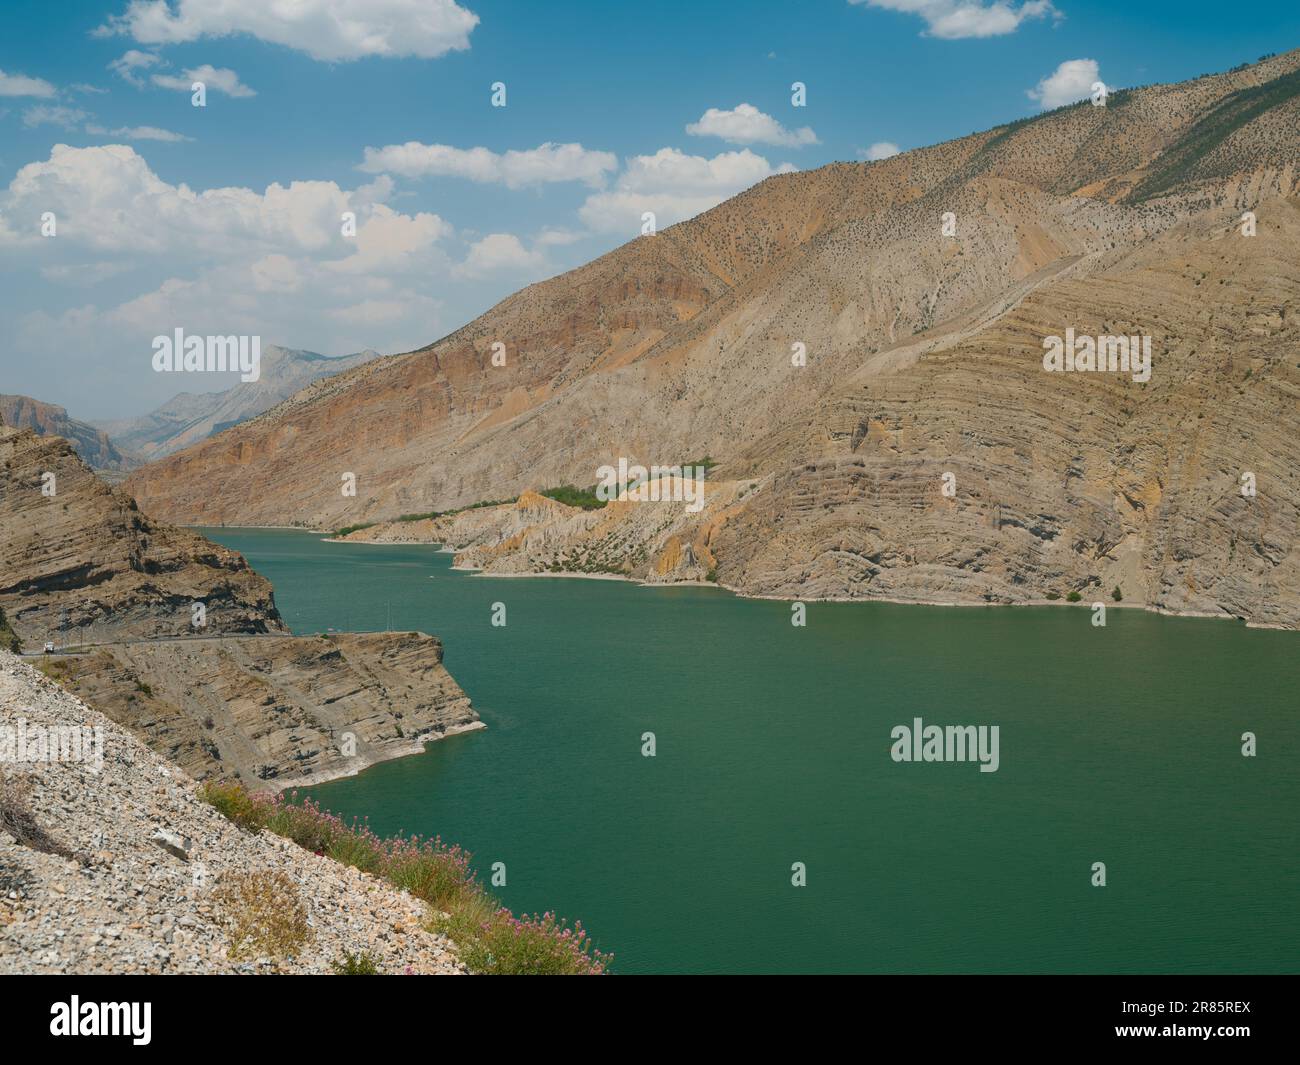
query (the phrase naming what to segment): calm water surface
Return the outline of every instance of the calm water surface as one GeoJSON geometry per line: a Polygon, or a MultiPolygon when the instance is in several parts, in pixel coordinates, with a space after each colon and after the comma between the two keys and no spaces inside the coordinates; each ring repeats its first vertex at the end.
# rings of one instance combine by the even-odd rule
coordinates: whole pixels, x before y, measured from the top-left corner
{"type": "Polygon", "coordinates": [[[950,609],[870,604],[809,604],[807,628],[791,627],[789,604],[741,599],[711,588],[657,588],[582,579],[492,579],[450,571],[450,556],[431,547],[328,544],[312,533],[208,529],[274,583],[278,605],[292,630],[415,628],[443,638],[446,664],[489,727],[311,791],[327,808],[368,817],[377,832],[439,834],[472,850],[479,871],[505,861],[509,884],[498,893],[515,912],[551,909],[582,920],[621,972],[1297,972],[1300,959],[1300,634],[1250,630],[1230,621],[1162,618],[1135,610],[1109,610],[1106,628],[1093,628],[1087,608],[950,609]],[[1001,769],[981,774],[975,764],[894,764],[889,730],[920,716],[927,724],[999,724],[1001,769]],[[1258,757],[1241,757],[1242,732],[1258,734],[1258,757]],[[641,757],[641,734],[656,733],[658,757],[641,757]],[[1090,886],[1090,866],[1106,862],[1108,886],[1090,886]],[[791,887],[791,864],[806,863],[808,886],[791,887]],[[507,604],[507,626],[489,624],[496,601],[507,604]]]}

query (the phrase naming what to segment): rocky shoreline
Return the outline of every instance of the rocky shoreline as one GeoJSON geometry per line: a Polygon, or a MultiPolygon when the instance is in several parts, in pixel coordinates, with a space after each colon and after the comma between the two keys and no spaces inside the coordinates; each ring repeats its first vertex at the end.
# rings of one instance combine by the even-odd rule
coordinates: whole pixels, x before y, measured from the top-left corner
{"type": "Polygon", "coordinates": [[[125,727],[194,779],[237,779],[250,789],[271,790],[350,775],[374,763],[420,751],[430,741],[481,726],[466,696],[444,667],[441,641],[419,632],[291,635],[276,609],[272,586],[236,552],[143,514],[129,495],[97,478],[66,440],[0,425],[0,458],[6,470],[0,485],[0,614],[5,620],[0,646],[40,650],[48,641],[64,653],[41,656],[38,668],[125,727]]]}
{"type": "Polygon", "coordinates": [[[485,730],[488,726],[479,719],[465,724],[449,727],[437,735],[425,736],[405,746],[394,746],[363,756],[356,756],[344,764],[291,780],[272,782],[269,790],[282,791],[286,789],[311,787],[334,780],[352,777],[373,766],[384,762],[423,753],[429,743],[442,741],[458,735],[485,730]]]}
{"type": "Polygon", "coordinates": [[[88,654],[43,657],[39,669],[140,737],[153,749],[196,779],[240,779],[249,789],[274,791],[352,775],[373,764],[422,751],[426,743],[483,726],[464,692],[444,667],[441,641],[420,632],[229,637],[218,640],[159,640],[94,648],[88,654]]]}
{"type": "MultiPolygon", "coordinates": [[[[728,481],[699,515],[672,514],[666,522],[655,520],[654,507],[614,501],[602,511],[582,511],[526,491],[517,502],[471,509],[433,520],[380,522],[327,542],[383,544],[439,544],[444,552],[454,554],[452,569],[486,577],[511,578],[538,577],[621,580],[648,586],[690,585],[719,588],[742,598],[811,603],[879,603],[943,607],[1087,606],[1100,600],[1110,609],[1140,609],[1163,616],[1239,620],[1251,628],[1294,630],[1297,625],[1197,606],[1180,609],[1148,599],[1145,587],[1129,576],[1122,601],[1113,601],[1110,583],[1081,590],[1081,603],[1069,603],[1065,597],[1072,588],[1062,582],[1058,599],[1028,594],[990,599],[973,590],[968,597],[927,596],[923,587],[909,597],[873,592],[869,583],[857,585],[862,594],[850,595],[795,587],[778,592],[732,577],[712,553],[712,543],[743,496],[744,484],[728,481]],[[602,569],[600,573],[562,567],[574,563],[602,569]],[[708,579],[720,569],[723,579],[708,579]]],[[[958,586],[944,589],[946,593],[963,591],[958,586]]]]}

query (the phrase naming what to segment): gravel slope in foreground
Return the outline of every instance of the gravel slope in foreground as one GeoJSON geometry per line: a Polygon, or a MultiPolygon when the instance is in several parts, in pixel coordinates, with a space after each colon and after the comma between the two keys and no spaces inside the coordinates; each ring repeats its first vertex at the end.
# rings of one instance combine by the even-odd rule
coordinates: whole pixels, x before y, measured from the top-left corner
{"type": "Polygon", "coordinates": [[[13,744],[0,735],[0,767],[12,792],[15,781],[26,781],[27,802],[40,828],[78,857],[67,858],[19,843],[11,832],[0,826],[0,973],[328,973],[345,952],[370,954],[381,973],[453,974],[464,972],[448,940],[423,930],[424,904],[374,877],[313,854],[269,832],[254,837],[240,830],[197,796],[197,784],[126,731],[7,652],[0,652],[0,726],[10,730],[75,726],[102,730],[103,767],[88,762],[14,761],[13,744]],[[267,958],[229,961],[227,931],[218,921],[212,891],[224,876],[277,869],[288,875],[307,909],[313,938],[298,956],[277,962],[267,958]],[[160,831],[189,856],[183,859],[154,838],[160,831]]]}

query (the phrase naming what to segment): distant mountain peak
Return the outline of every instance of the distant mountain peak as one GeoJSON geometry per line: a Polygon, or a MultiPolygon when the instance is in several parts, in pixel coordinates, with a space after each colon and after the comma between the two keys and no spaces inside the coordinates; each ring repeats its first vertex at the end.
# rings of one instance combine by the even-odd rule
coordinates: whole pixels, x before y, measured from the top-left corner
{"type": "Polygon", "coordinates": [[[155,461],[272,409],[288,397],[318,380],[362,365],[380,356],[370,349],[352,355],[333,357],[313,352],[268,344],[262,350],[261,373],[257,382],[241,382],[224,391],[207,393],[182,392],[148,415],[99,423],[121,446],[142,457],[143,461],[155,461]]]}

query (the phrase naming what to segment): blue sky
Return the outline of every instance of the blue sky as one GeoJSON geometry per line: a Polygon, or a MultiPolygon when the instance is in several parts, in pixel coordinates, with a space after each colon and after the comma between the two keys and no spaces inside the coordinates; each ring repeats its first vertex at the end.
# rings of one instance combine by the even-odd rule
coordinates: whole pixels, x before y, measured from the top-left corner
{"type": "MultiPolygon", "coordinates": [[[[923,146],[985,128],[1082,96],[1095,77],[1114,87],[1186,79],[1300,45],[1300,6],[1290,2],[1227,5],[1166,0],[1027,0],[806,0],[635,4],[569,0],[300,0],[300,22],[287,24],[268,0],[153,0],[59,3],[4,0],[0,25],[0,389],[63,404],[78,418],[142,414],[180,390],[175,377],[151,372],[151,339],[180,327],[191,333],[258,334],[263,341],[338,355],[361,349],[406,350],[439,338],[525,284],[567,270],[639,235],[642,210],[654,210],[660,228],[704,209],[774,172],[923,146]],[[190,85],[197,78],[207,85],[206,107],[192,107],[190,85]],[[357,237],[339,232],[343,209],[357,213],[357,237]],[[807,107],[791,106],[791,84],[807,85],[807,107]],[[506,107],[491,106],[492,83],[506,83],[506,107]],[[39,233],[45,211],[55,213],[56,236],[39,233]]],[[[182,384],[193,392],[231,386],[234,379],[189,375],[182,384]]]]}

